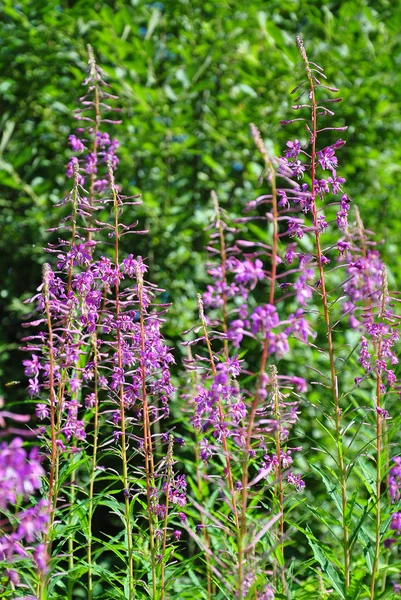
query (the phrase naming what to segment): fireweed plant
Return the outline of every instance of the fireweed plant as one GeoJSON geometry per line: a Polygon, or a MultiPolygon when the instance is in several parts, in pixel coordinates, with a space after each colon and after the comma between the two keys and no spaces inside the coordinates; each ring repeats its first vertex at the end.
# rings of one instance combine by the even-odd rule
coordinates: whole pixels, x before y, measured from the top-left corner
{"type": "MultiPolygon", "coordinates": [[[[397,547],[401,539],[401,460],[397,446],[399,381],[397,377],[398,295],[390,291],[388,275],[372,233],[366,230],[359,212],[347,194],[337,155],[345,142],[338,135],[347,129],[330,124],[332,105],[340,101],[320,67],[308,59],[301,39],[296,40],[306,75],[296,89],[293,109],[301,115],[282,124],[303,129],[291,136],[281,157],[271,157],[255,124],[250,131],[264,164],[265,193],[246,205],[244,217],[226,214],[213,192],[214,217],[209,229],[207,272],[211,281],[197,301],[199,319],[185,335],[186,369],[174,387],[171,372],[174,356],[160,333],[168,307],[158,301],[159,288],[147,281],[146,258],[121,252],[125,236],[144,234],[130,216],[140,199],[123,195],[116,181],[118,141],[109,134],[117,122],[115,101],[90,49],[85,91],[75,115],[80,126],[68,139],[73,155],[66,168],[72,189],[59,205],[64,214],[48,245],[49,262],[44,265],[42,281],[34,297],[24,365],[39,427],[30,432],[9,427],[5,432],[16,437],[0,445],[0,597],[8,600],[178,598],[232,599],[317,598],[367,599],[394,598],[401,590],[397,547]],[[27,440],[28,432],[37,437],[32,448],[27,440]]],[[[0,412],[0,426],[13,415],[0,412]]]]}
{"type": "Polygon", "coordinates": [[[208,250],[210,258],[208,271],[212,280],[199,304],[202,336],[187,344],[201,343],[207,352],[189,360],[188,367],[199,371],[198,386],[193,392],[193,422],[199,441],[199,457],[204,463],[202,476],[208,497],[196,499],[203,516],[197,530],[206,529],[209,536],[199,541],[208,557],[206,564],[208,576],[213,578],[213,565],[232,596],[240,598],[303,597],[379,598],[392,597],[401,587],[396,581],[388,587],[388,574],[395,572],[385,551],[398,541],[397,537],[386,538],[389,530],[401,535],[401,518],[391,505],[399,500],[399,457],[389,468],[395,431],[389,410],[398,394],[395,346],[398,339],[397,295],[389,293],[387,273],[370,232],[365,230],[356,206],[349,223],[351,206],[338,165],[337,151],[346,143],[341,139],[319,143],[347,129],[327,124],[327,118],[335,115],[330,106],[342,99],[331,95],[339,91],[325,84],[324,70],[308,60],[302,41],[296,39],[307,77],[295,90],[294,110],[307,115],[284,121],[283,126],[304,123],[307,139],[289,141],[282,158],[270,157],[257,128],[251,124],[251,134],[263,158],[270,191],[248,204],[245,210],[252,215],[235,220],[237,229],[228,224],[214,194],[215,215],[208,250]],[[308,473],[318,477],[327,497],[316,506],[306,492],[304,479],[296,468],[297,456],[307,460],[308,473]],[[293,432],[303,408],[313,417],[314,432],[303,429],[302,439],[313,439],[314,455],[305,458],[293,432]],[[291,547],[300,532],[305,536],[314,556],[299,569],[291,547]],[[314,573],[301,593],[297,581],[310,568],[314,573]],[[299,366],[297,354],[312,361],[299,366]],[[259,360],[257,373],[248,369],[259,360]]]}
{"type": "Polygon", "coordinates": [[[70,212],[57,229],[58,241],[47,248],[56,258],[56,265],[44,264],[42,283],[33,299],[39,316],[28,324],[40,330],[25,339],[31,357],[24,361],[31,396],[37,399],[36,414],[43,425],[38,439],[47,458],[47,477],[38,462],[37,451],[32,449],[29,459],[18,438],[2,449],[2,457],[14,452],[22,473],[26,469],[26,485],[11,489],[3,504],[14,502],[19,510],[19,501],[38,488],[40,479],[43,498],[33,507],[8,519],[13,532],[2,537],[2,560],[23,553],[20,541],[27,530],[26,541],[37,543],[32,553],[37,569],[26,570],[20,581],[11,570],[6,571],[10,584],[4,588],[2,597],[15,598],[14,588],[19,585],[35,598],[74,597],[81,577],[86,576],[85,597],[92,598],[106,588],[105,597],[133,598],[138,595],[164,598],[169,582],[165,570],[182,532],[176,525],[185,517],[181,510],[186,503],[186,478],[176,472],[174,464],[174,438],[166,434],[161,435],[160,443],[166,450],[162,459],[155,455],[153,428],[169,414],[169,402],[174,391],[169,370],[173,358],[160,333],[165,307],[154,302],[158,289],[146,280],[146,263],[139,257],[119,255],[119,242],[123,236],[134,233],[136,224],[123,224],[123,210],[139,201],[122,196],[115,180],[118,141],[110,138],[104,127],[118,122],[103,113],[117,110],[109,104],[114,100],[90,50],[86,92],[76,113],[80,126],[68,140],[75,155],[68,164],[67,173],[74,185],[62,204],[70,205],[70,212]],[[93,520],[100,505],[108,508],[120,525],[116,536],[100,531],[101,539],[93,533],[93,520]],[[101,565],[108,559],[109,570],[101,565]]]}

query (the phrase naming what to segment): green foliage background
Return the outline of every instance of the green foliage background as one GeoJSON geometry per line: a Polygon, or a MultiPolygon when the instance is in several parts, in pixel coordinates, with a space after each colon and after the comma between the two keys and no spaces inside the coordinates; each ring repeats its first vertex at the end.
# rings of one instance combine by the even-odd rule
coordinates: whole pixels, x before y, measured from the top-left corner
{"type": "MultiPolygon", "coordinates": [[[[21,319],[26,309],[21,302],[33,293],[40,281],[40,268],[45,259],[46,228],[56,226],[61,214],[53,207],[69,188],[64,173],[68,157],[67,140],[75,125],[72,111],[76,107],[87,59],[86,46],[90,42],[114,92],[120,96],[124,125],[114,129],[121,143],[119,179],[126,194],[142,192],[144,203],[139,212],[141,227],[151,229],[147,238],[130,238],[123,250],[148,256],[152,279],[166,289],[164,299],[173,303],[165,333],[173,341],[193,322],[196,306],[195,293],[205,285],[204,257],[205,228],[211,217],[210,191],[215,188],[224,207],[237,216],[245,202],[259,195],[258,181],[262,166],[249,134],[249,122],[257,124],[271,150],[280,155],[287,139],[299,136],[299,129],[287,130],[278,124],[279,119],[291,118],[290,91],[302,78],[302,69],[294,41],[296,33],[303,36],[310,58],[323,66],[331,84],[340,87],[344,102],[336,107],[336,125],[348,124],[347,144],[341,153],[341,173],[347,177],[346,191],[358,204],[365,223],[387,242],[382,250],[395,283],[400,283],[399,231],[399,199],[401,195],[401,106],[401,12],[392,0],[308,1],[291,0],[247,1],[168,0],[164,2],[83,0],[76,2],[2,0],[1,6],[0,61],[1,78],[0,203],[0,309],[1,313],[0,372],[2,383],[22,379],[18,343],[23,334],[21,319]]],[[[15,388],[5,387],[2,394],[16,396],[15,388]]]]}

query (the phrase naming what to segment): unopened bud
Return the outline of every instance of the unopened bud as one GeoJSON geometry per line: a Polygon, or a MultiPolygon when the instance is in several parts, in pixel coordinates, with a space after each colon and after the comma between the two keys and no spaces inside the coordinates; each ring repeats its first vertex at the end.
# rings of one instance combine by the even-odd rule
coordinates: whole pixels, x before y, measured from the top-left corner
{"type": "Polygon", "coordinates": [[[305,64],[308,77],[312,74],[311,73],[308,59],[302,39],[298,36],[296,38],[296,44],[300,53],[301,57],[305,64]]]}
{"type": "Polygon", "coordinates": [[[204,310],[203,304],[202,295],[198,293],[197,296],[198,302],[198,306],[199,316],[202,323],[205,323],[205,319],[204,310]]]}

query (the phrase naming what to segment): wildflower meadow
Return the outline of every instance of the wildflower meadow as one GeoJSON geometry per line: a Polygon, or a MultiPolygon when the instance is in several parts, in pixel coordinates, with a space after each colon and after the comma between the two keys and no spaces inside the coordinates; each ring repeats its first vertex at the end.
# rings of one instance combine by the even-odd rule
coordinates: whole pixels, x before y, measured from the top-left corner
{"type": "MultiPolygon", "coordinates": [[[[201,223],[192,243],[205,275],[200,282],[186,270],[186,287],[176,288],[180,275],[171,268],[162,237],[151,232],[161,226],[137,185],[123,185],[119,178],[125,115],[96,47],[86,46],[86,67],[73,94],[76,105],[68,114],[76,124],[63,138],[65,191],[53,199],[52,216],[40,246],[42,273],[22,305],[18,354],[23,374],[20,381],[5,381],[10,401],[0,405],[0,598],[6,600],[185,600],[359,600],[393,599],[401,595],[401,489],[399,336],[401,320],[399,278],[381,230],[364,211],[364,199],[351,194],[345,154],[355,116],[346,111],[342,93],[307,40],[297,35],[291,40],[297,63],[283,89],[286,114],[265,116],[286,140],[278,152],[256,116],[238,136],[248,136],[260,166],[258,175],[239,202],[229,203],[224,183],[217,181],[206,196],[207,222],[201,223]],[[168,273],[162,286],[158,269],[168,273]]],[[[167,228],[174,239],[174,211],[167,228]]],[[[191,182],[184,178],[190,208],[191,182]]]]}

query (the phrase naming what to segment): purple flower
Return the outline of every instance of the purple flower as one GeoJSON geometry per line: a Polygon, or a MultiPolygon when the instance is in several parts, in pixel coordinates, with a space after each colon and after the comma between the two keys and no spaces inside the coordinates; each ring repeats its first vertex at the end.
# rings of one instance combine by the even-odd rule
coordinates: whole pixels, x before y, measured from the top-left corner
{"type": "Polygon", "coordinates": [[[290,326],[286,330],[287,335],[293,335],[298,339],[306,343],[310,337],[314,338],[316,334],[312,331],[309,323],[303,316],[303,309],[299,309],[293,314],[289,315],[290,326]]]}
{"type": "Polygon", "coordinates": [[[25,539],[29,543],[33,542],[46,532],[49,519],[48,505],[47,500],[42,499],[34,506],[19,512],[18,517],[19,524],[16,534],[16,539],[19,540],[25,539]]]}
{"type": "Polygon", "coordinates": [[[129,277],[136,278],[138,271],[143,274],[147,272],[147,267],[143,260],[141,256],[138,256],[135,260],[131,253],[127,258],[122,260],[123,269],[123,273],[128,275],[129,277]]]}
{"type": "Polygon", "coordinates": [[[111,141],[108,133],[97,132],[96,135],[97,142],[100,148],[104,148],[110,145],[111,141]]]}
{"type": "Polygon", "coordinates": [[[185,475],[177,475],[173,480],[170,485],[168,491],[169,501],[173,504],[183,507],[187,503],[186,494],[187,485],[185,475]]]}
{"type": "Polygon", "coordinates": [[[36,490],[41,487],[41,479],[44,475],[44,471],[40,463],[37,449],[33,448],[28,455],[27,451],[23,447],[23,442],[21,438],[15,437],[10,444],[5,443],[0,444],[0,508],[5,510],[7,503],[16,504],[21,497],[25,499],[36,490]]]}
{"type": "Polygon", "coordinates": [[[229,406],[229,412],[232,418],[234,424],[237,424],[241,422],[241,420],[245,418],[247,413],[245,404],[244,403],[239,401],[239,402],[234,403],[229,406]]]}
{"type": "Polygon", "coordinates": [[[292,243],[287,246],[284,258],[285,260],[288,264],[292,264],[293,260],[296,255],[296,243],[292,243]]]}
{"type": "Polygon", "coordinates": [[[299,221],[293,219],[289,219],[288,222],[288,233],[289,237],[293,237],[295,236],[300,239],[302,239],[304,235],[304,232],[299,221]]]}
{"type": "Polygon", "coordinates": [[[346,179],[342,177],[337,177],[337,176],[334,170],[333,175],[333,177],[329,176],[327,180],[328,182],[332,187],[332,192],[335,196],[340,190],[341,192],[341,185],[346,182],[346,179]]]}
{"type": "Polygon", "coordinates": [[[33,375],[34,377],[38,377],[41,369],[42,368],[40,363],[39,358],[36,354],[32,354],[32,359],[30,360],[24,360],[23,363],[24,367],[25,365],[24,375],[29,376],[33,375]]]}
{"type": "Polygon", "coordinates": [[[269,331],[273,328],[278,326],[279,322],[279,318],[275,306],[268,304],[263,305],[265,306],[260,306],[255,309],[250,318],[252,322],[252,333],[255,334],[261,331],[265,333],[269,331]]]}
{"type": "Polygon", "coordinates": [[[66,175],[68,178],[72,178],[74,175],[74,166],[78,166],[79,164],[77,157],[73,157],[68,163],[67,166],[66,175]]]}
{"type": "Polygon", "coordinates": [[[329,193],[330,191],[327,180],[323,179],[319,179],[321,180],[314,180],[313,183],[314,190],[320,197],[323,200],[325,194],[329,193]]]}
{"type": "Polygon", "coordinates": [[[401,457],[393,457],[394,465],[390,470],[389,479],[389,493],[391,500],[393,504],[400,499],[401,483],[401,457]]]}
{"type": "Polygon", "coordinates": [[[206,464],[212,455],[212,451],[206,438],[203,438],[200,443],[200,457],[206,464]]]}
{"type": "Polygon", "coordinates": [[[281,190],[278,190],[277,193],[279,197],[278,206],[287,209],[290,207],[290,203],[285,191],[281,190]]]}
{"type": "Polygon", "coordinates": [[[362,335],[361,342],[361,346],[359,360],[363,368],[368,373],[371,369],[371,358],[368,347],[368,343],[367,339],[363,336],[362,335]]]}
{"type": "Polygon", "coordinates": [[[317,221],[316,223],[318,231],[321,233],[328,227],[328,225],[325,219],[325,217],[324,215],[320,215],[317,217],[317,221]]]}
{"type": "Polygon", "coordinates": [[[344,252],[348,251],[350,248],[350,244],[347,242],[343,241],[339,241],[337,244],[337,247],[341,257],[342,256],[346,253],[344,252]]]}
{"type": "Polygon", "coordinates": [[[301,150],[301,146],[299,140],[296,139],[294,142],[290,141],[287,142],[286,145],[289,149],[285,154],[286,158],[292,158],[296,159],[299,154],[301,150]]]}
{"type": "Polygon", "coordinates": [[[319,163],[324,170],[328,169],[334,172],[337,167],[337,159],[335,156],[335,152],[333,147],[327,147],[317,153],[319,163]]]}
{"type": "Polygon", "coordinates": [[[228,329],[227,334],[227,338],[233,343],[234,347],[238,348],[246,332],[244,328],[245,326],[245,321],[239,319],[231,322],[228,329]]]}
{"type": "Polygon", "coordinates": [[[294,486],[298,492],[302,490],[305,486],[305,482],[302,480],[301,475],[296,475],[291,472],[287,475],[287,480],[289,484],[294,486]]]}
{"type": "Polygon", "coordinates": [[[70,135],[68,139],[71,147],[74,152],[82,153],[85,149],[84,145],[81,140],[80,140],[74,135],[70,135]]]}
{"type": "Polygon", "coordinates": [[[258,599],[261,600],[274,600],[275,598],[274,592],[273,588],[269,585],[266,585],[262,594],[263,595],[258,596],[258,599]]]}
{"type": "Polygon", "coordinates": [[[39,571],[43,573],[48,573],[48,557],[46,544],[42,543],[38,544],[33,553],[34,559],[39,571]]]}
{"type": "Polygon", "coordinates": [[[40,387],[39,382],[37,377],[29,379],[29,381],[28,392],[31,397],[38,397],[40,394],[40,387]]]}
{"type": "Polygon", "coordinates": [[[302,178],[306,169],[306,166],[301,161],[297,160],[295,162],[291,163],[292,171],[292,175],[296,177],[298,179],[302,178]]]}
{"type": "Polygon", "coordinates": [[[254,289],[258,281],[264,279],[265,275],[263,268],[262,260],[256,259],[254,263],[249,260],[241,261],[232,257],[229,263],[230,270],[236,274],[234,279],[238,283],[245,285],[250,284],[250,289],[254,289]]]}
{"type": "Polygon", "coordinates": [[[85,158],[85,172],[88,174],[96,174],[97,172],[97,155],[94,153],[89,153],[85,158]]]}
{"type": "Polygon", "coordinates": [[[401,515],[400,511],[395,513],[394,512],[391,518],[390,529],[395,531],[397,535],[401,535],[401,515]]]}
{"type": "Polygon", "coordinates": [[[41,403],[40,403],[36,405],[36,414],[37,418],[41,420],[48,419],[50,415],[50,413],[49,406],[45,404],[41,403]]]}
{"type": "Polygon", "coordinates": [[[94,191],[99,194],[103,194],[108,188],[110,184],[108,180],[106,179],[99,179],[94,182],[94,191]]]}
{"type": "Polygon", "coordinates": [[[289,383],[295,385],[297,391],[301,393],[305,393],[307,390],[307,383],[305,379],[301,377],[293,376],[289,376],[288,379],[289,383]]]}

